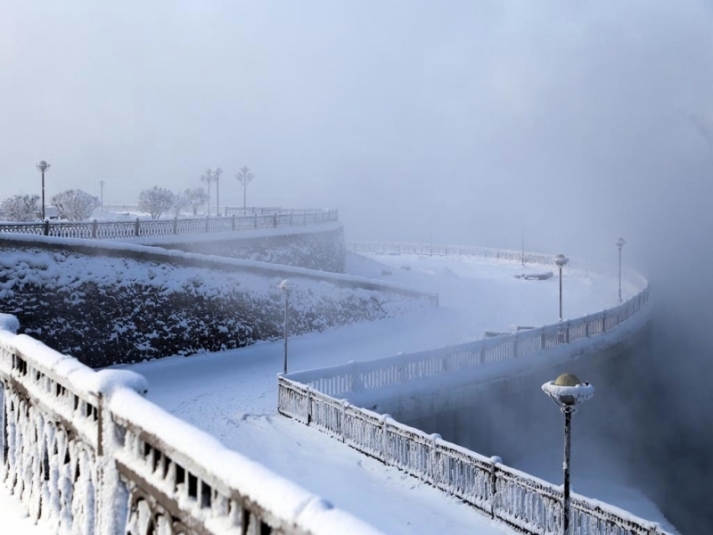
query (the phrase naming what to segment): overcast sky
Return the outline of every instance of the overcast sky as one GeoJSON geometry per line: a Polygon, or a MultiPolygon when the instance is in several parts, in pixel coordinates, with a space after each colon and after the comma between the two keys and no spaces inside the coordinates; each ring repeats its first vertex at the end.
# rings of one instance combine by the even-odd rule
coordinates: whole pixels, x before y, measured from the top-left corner
{"type": "Polygon", "coordinates": [[[39,193],[38,159],[49,160],[48,195],[73,187],[99,194],[99,180],[106,180],[105,202],[136,202],[140,190],[157,184],[176,190],[199,185],[198,177],[207,166],[225,169],[220,203],[240,204],[242,195],[233,174],[247,164],[258,177],[249,189],[248,204],[340,207],[349,237],[468,243],[518,248],[522,226],[530,249],[600,252],[620,234],[639,243],[669,209],[679,214],[707,213],[713,174],[713,137],[706,138],[707,127],[713,132],[713,4],[705,0],[536,1],[478,0],[439,2],[413,1],[169,1],[100,3],[86,0],[18,1],[0,7],[0,198],[21,192],[39,193]]]}

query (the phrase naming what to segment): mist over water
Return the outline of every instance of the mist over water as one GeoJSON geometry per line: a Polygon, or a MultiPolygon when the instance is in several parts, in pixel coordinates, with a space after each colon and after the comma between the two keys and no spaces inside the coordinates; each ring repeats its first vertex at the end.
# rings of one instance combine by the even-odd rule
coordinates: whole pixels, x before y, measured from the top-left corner
{"type": "Polygon", "coordinates": [[[684,533],[712,533],[710,485],[713,459],[712,382],[713,270],[713,3],[709,0],[593,2],[504,0],[356,2],[140,2],[133,0],[102,7],[88,0],[60,0],[51,3],[30,1],[4,6],[0,20],[0,196],[40,192],[35,162],[44,159],[53,164],[47,177],[47,195],[78,187],[96,195],[104,179],[106,203],[133,203],[141,190],[156,185],[178,190],[200,185],[197,177],[208,167],[222,166],[221,203],[241,204],[241,192],[233,175],[245,164],[257,175],[248,192],[248,205],[338,207],[349,239],[397,240],[519,248],[523,228],[526,248],[599,261],[616,261],[615,238],[625,237],[624,263],[650,277],[656,302],[649,356],[630,372],[636,400],[629,413],[617,413],[629,442],[618,447],[636,452],[650,492],[660,497],[684,533]]]}

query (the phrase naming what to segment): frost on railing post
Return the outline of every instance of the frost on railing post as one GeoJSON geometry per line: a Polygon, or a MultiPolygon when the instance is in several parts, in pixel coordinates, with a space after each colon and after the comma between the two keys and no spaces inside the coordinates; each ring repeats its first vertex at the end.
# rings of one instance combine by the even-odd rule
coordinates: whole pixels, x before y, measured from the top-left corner
{"type": "Polygon", "coordinates": [[[566,324],[565,335],[565,343],[569,344],[571,339],[571,323],[569,319],[566,324]]]}
{"type": "Polygon", "coordinates": [[[345,427],[346,411],[349,404],[347,400],[343,399],[341,401],[341,415],[339,429],[339,435],[342,442],[345,442],[345,427]]]}
{"type": "Polygon", "coordinates": [[[512,344],[513,350],[512,355],[513,359],[518,357],[518,336],[517,332],[513,334],[512,340],[512,344]]]}
{"type": "Polygon", "coordinates": [[[205,231],[206,233],[209,232],[209,215],[206,215],[205,224],[205,231]]]}
{"type": "Polygon", "coordinates": [[[135,236],[138,237],[140,236],[140,220],[137,216],[135,223],[135,236]]]}
{"type": "Polygon", "coordinates": [[[546,349],[546,336],[545,327],[542,327],[540,338],[540,347],[541,351],[546,349]]]}
{"type": "Polygon", "coordinates": [[[97,238],[98,222],[95,218],[92,223],[92,238],[95,239],[97,238]]]}
{"type": "Polygon", "coordinates": [[[254,229],[257,229],[258,227],[258,216],[256,211],[254,214],[254,229]]]}
{"type": "MultiPolygon", "coordinates": [[[[234,213],[232,216],[232,230],[235,231],[236,229],[236,216],[234,213]]],[[[227,207],[226,209],[226,217],[227,215],[227,207]]]]}
{"type": "Polygon", "coordinates": [[[309,385],[305,388],[307,397],[306,400],[306,425],[310,425],[312,421],[312,402],[313,398],[312,389],[309,385]]]}
{"type": "Polygon", "coordinates": [[[177,214],[174,218],[173,225],[173,233],[174,235],[178,234],[178,217],[177,214]]]}
{"type": "Polygon", "coordinates": [[[496,466],[498,463],[502,463],[502,459],[498,456],[494,456],[490,458],[491,463],[490,466],[490,511],[491,517],[495,518],[496,511],[497,489],[497,485],[496,466]]]}
{"type": "Polygon", "coordinates": [[[388,414],[383,414],[380,418],[381,427],[382,435],[382,459],[384,463],[388,466],[389,465],[388,444],[388,440],[387,421],[392,417],[388,414]]]}
{"type": "Polygon", "coordinates": [[[429,458],[430,462],[430,474],[431,484],[438,487],[439,481],[438,477],[439,473],[437,462],[437,441],[441,439],[441,435],[437,433],[434,433],[430,435],[431,442],[430,447],[430,454],[429,458]]]}
{"type": "Polygon", "coordinates": [[[50,226],[49,218],[44,221],[44,234],[45,236],[49,236],[50,226]]]}
{"type": "Polygon", "coordinates": [[[274,213],[273,216],[273,228],[277,228],[277,213],[274,213]]]}

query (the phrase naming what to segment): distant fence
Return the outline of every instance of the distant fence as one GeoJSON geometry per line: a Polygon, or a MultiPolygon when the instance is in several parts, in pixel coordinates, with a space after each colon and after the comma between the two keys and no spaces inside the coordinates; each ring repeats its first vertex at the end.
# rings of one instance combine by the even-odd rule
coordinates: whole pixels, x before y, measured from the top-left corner
{"type": "MultiPolygon", "coordinates": [[[[346,534],[378,534],[373,528],[239,454],[224,447],[213,437],[182,421],[145,399],[146,380],[133,372],[104,370],[95,373],[72,357],[63,355],[24,335],[17,336],[0,327],[0,479],[29,510],[30,517],[56,532],[78,535],[130,535],[281,534],[317,535],[346,534]]],[[[6,315],[0,321],[9,323],[6,315]]]]}
{"type": "MultiPolygon", "coordinates": [[[[319,212],[323,210],[319,209],[303,209],[297,210],[278,207],[251,207],[221,206],[217,211],[215,206],[211,206],[209,211],[207,205],[203,205],[196,208],[196,215],[200,215],[204,216],[210,213],[214,215],[220,213],[226,216],[234,214],[237,215],[267,215],[297,212],[319,212]]],[[[138,204],[104,204],[102,209],[106,212],[120,212],[141,213],[138,204]]],[[[181,212],[188,214],[192,213],[192,209],[186,209],[181,212]]]]}
{"type": "Polygon", "coordinates": [[[41,235],[55,237],[91,239],[124,239],[146,237],[225,232],[314,225],[338,221],[338,210],[334,209],[324,210],[288,211],[264,215],[260,214],[220,217],[185,218],[146,220],[136,219],[132,221],[97,221],[83,222],[49,221],[34,223],[0,223],[0,233],[17,233],[41,235]]]}
{"type": "MultiPolygon", "coordinates": [[[[355,406],[340,398],[350,393],[368,391],[444,374],[460,375],[467,370],[492,363],[534,356],[558,347],[565,349],[580,340],[600,337],[644,310],[649,300],[649,287],[645,278],[627,271],[628,280],[638,286],[638,292],[624,303],[599,313],[558,324],[434,350],[289,374],[278,378],[278,410],[282,414],[327,433],[356,449],[462,499],[488,514],[530,534],[559,534],[562,530],[563,507],[560,487],[503,465],[498,458],[488,458],[396,421],[388,416],[355,406]]],[[[591,533],[615,533],[619,535],[666,534],[659,525],[636,517],[620,509],[575,494],[571,503],[572,517],[570,523],[573,535],[587,535],[591,533]]],[[[446,254],[466,255],[505,261],[521,261],[522,253],[472,247],[434,246],[415,244],[352,244],[350,249],[385,253],[446,254]]],[[[552,264],[552,255],[525,253],[531,263],[552,264]]]]}

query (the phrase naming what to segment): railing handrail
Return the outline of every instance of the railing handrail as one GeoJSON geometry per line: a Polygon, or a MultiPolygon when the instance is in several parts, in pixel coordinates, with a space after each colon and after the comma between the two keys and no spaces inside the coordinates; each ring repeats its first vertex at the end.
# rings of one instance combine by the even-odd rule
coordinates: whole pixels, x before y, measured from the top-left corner
{"type": "MultiPolygon", "coordinates": [[[[638,293],[620,304],[606,310],[558,323],[491,338],[486,338],[442,348],[392,356],[375,360],[356,362],[328,367],[291,373],[288,378],[308,385],[330,395],[342,396],[347,392],[376,389],[419,378],[429,377],[443,373],[460,373],[464,369],[495,361],[508,360],[538,353],[585,338],[589,338],[605,332],[631,317],[647,304],[649,297],[648,281],[638,273],[627,270],[629,282],[638,286],[638,293]],[[456,359],[468,355],[449,366],[448,359],[452,357],[456,359]],[[418,366],[432,361],[430,366],[418,366]],[[537,340],[538,344],[526,343],[537,340]]],[[[468,256],[480,256],[484,250],[487,258],[500,258],[509,261],[508,253],[516,253],[519,260],[522,253],[517,251],[501,250],[472,247],[442,246],[469,252],[468,256]]],[[[401,250],[416,250],[420,247],[433,247],[427,244],[380,244],[401,250]]],[[[526,253],[540,258],[552,262],[553,256],[540,253],[526,253]]],[[[350,245],[353,249],[360,250],[351,241],[350,245]]],[[[369,243],[369,247],[372,251],[374,243],[369,243]]]]}
{"type": "Polygon", "coordinates": [[[220,534],[230,525],[239,533],[247,521],[263,523],[279,533],[302,535],[325,535],[334,533],[379,535],[377,530],[237,452],[224,447],[217,439],[170,414],[142,396],[146,388],[145,378],[131,372],[110,370],[95,371],[25,335],[16,335],[8,331],[4,315],[0,316],[0,398],[12,421],[6,423],[12,428],[6,444],[4,432],[0,433],[0,481],[6,480],[15,490],[22,489],[22,499],[36,520],[41,511],[33,506],[43,501],[41,517],[58,524],[71,520],[75,510],[93,506],[97,509],[73,526],[80,534],[125,532],[124,518],[113,510],[122,496],[115,494],[122,479],[142,496],[147,495],[172,515],[202,528],[202,533],[214,533],[211,525],[220,526],[220,534]],[[75,485],[81,472],[81,478],[90,478],[93,497],[83,504],[85,488],[68,493],[63,485],[75,485]],[[61,435],[62,440],[53,456],[51,449],[53,437],[61,435]],[[64,469],[75,464],[77,476],[67,478],[64,469]],[[41,468],[27,471],[27,467],[36,462],[41,462],[41,468]],[[50,478],[48,470],[60,474],[50,478]]]}
{"type": "Polygon", "coordinates": [[[146,219],[136,218],[131,220],[105,221],[94,220],[88,221],[53,221],[47,220],[43,222],[0,222],[0,233],[22,233],[27,234],[88,239],[128,239],[148,237],[226,232],[238,232],[285,227],[303,227],[335,222],[339,219],[337,209],[323,209],[289,210],[281,209],[272,213],[241,215],[211,216],[158,219],[146,219]]]}
{"type": "MultiPolygon", "coordinates": [[[[629,271],[629,281],[637,286],[638,292],[625,302],[603,311],[565,322],[516,333],[433,350],[282,375],[278,377],[278,409],[280,413],[339,438],[350,446],[461,498],[490,515],[528,533],[556,533],[561,530],[562,498],[560,487],[502,464],[499,458],[489,458],[396,421],[389,417],[351,404],[344,398],[344,394],[379,388],[444,373],[462,373],[463,367],[475,369],[488,361],[489,353],[497,361],[508,360],[572,344],[580,339],[594,337],[619,325],[636,314],[648,312],[649,284],[642,275],[629,271]]],[[[575,494],[572,498],[573,533],[579,534],[578,528],[621,527],[633,535],[668,535],[658,524],[638,518],[619,508],[575,494]]],[[[522,261],[522,252],[471,247],[443,246],[437,254],[465,254],[506,261],[522,261]]],[[[352,244],[352,250],[393,252],[434,251],[433,246],[426,244],[352,244]]],[[[536,258],[541,264],[550,264],[552,255],[526,253],[526,258],[536,258]]]]}

